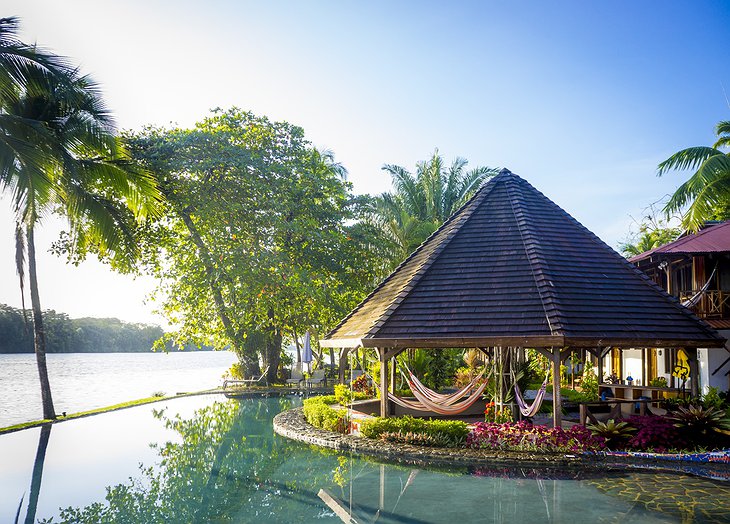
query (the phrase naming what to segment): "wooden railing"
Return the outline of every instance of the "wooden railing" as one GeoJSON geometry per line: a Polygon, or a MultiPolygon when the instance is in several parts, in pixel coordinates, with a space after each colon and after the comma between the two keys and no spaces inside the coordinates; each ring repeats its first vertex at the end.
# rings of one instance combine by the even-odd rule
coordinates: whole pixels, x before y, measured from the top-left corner
{"type": "MultiPolygon", "coordinates": [[[[717,318],[730,317],[730,291],[714,290],[709,290],[704,292],[694,305],[689,307],[701,318],[717,318]]],[[[698,290],[681,291],[679,297],[680,303],[693,298],[698,292],[698,290]]]]}

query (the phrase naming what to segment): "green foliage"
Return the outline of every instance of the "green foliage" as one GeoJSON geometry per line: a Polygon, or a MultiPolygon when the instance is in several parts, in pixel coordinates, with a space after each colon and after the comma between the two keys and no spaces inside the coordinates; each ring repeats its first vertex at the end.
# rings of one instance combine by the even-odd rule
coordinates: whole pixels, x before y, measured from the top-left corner
{"type": "MultiPolygon", "coordinates": [[[[164,335],[160,326],[124,322],[113,318],[88,318],[70,319],[66,313],[59,313],[53,310],[45,310],[43,314],[47,353],[96,352],[147,352],[151,350],[155,341],[164,335]]],[[[22,311],[0,303],[0,353],[33,353],[33,334],[30,324],[26,325],[22,311]]]]}
{"type": "Polygon", "coordinates": [[[618,422],[610,418],[606,423],[600,421],[595,424],[587,424],[586,427],[595,435],[604,438],[607,446],[610,447],[623,446],[631,437],[637,429],[626,422],[622,421],[618,422]]]}
{"type": "Polygon", "coordinates": [[[367,392],[351,391],[347,385],[341,384],[334,385],[334,394],[338,403],[343,406],[348,406],[355,400],[364,400],[372,397],[367,392]]]}
{"type": "Polygon", "coordinates": [[[588,401],[599,400],[599,385],[597,376],[590,361],[591,360],[586,360],[581,385],[582,391],[587,402],[588,401]]]}
{"type": "Polygon", "coordinates": [[[704,394],[701,399],[702,405],[705,409],[722,409],[724,405],[724,401],[720,395],[718,387],[709,387],[707,393],[704,394]]]}
{"type": "Polygon", "coordinates": [[[681,228],[670,226],[667,220],[658,216],[657,211],[651,206],[647,214],[638,226],[638,232],[630,233],[626,240],[618,246],[624,256],[628,258],[651,250],[675,240],[679,237],[682,232],[681,228]]]}
{"type": "MultiPolygon", "coordinates": [[[[678,406],[678,408],[666,417],[674,423],[674,425],[688,441],[700,444],[712,444],[722,435],[726,436],[730,430],[730,421],[722,410],[715,408],[708,408],[698,405],[690,405],[688,406],[678,406]]],[[[727,438],[722,439],[727,443],[727,438]]]]}
{"type": "Polygon", "coordinates": [[[431,445],[442,447],[461,447],[464,443],[469,432],[467,424],[462,421],[451,421],[415,418],[410,416],[382,418],[378,417],[364,421],[361,425],[360,430],[363,436],[373,439],[385,439],[394,441],[415,443],[417,439],[413,435],[419,435],[422,441],[427,442],[431,445]]]}
{"type": "Polygon", "coordinates": [[[138,233],[144,256],[139,269],[158,278],[161,313],[179,328],[178,335],[181,340],[198,340],[218,348],[230,346],[248,368],[257,365],[259,352],[265,365],[277,364],[282,341],[310,330],[315,355],[319,355],[316,333],[325,333],[369,292],[375,280],[372,232],[359,222],[364,199],[353,196],[343,167],[334,161],[333,154],[316,150],[305,138],[302,128],[235,109],[215,111],[192,129],[149,129],[125,136],[134,157],[155,173],[167,199],[164,217],[138,233]]]}
{"type": "Polygon", "coordinates": [[[313,426],[329,431],[341,433],[347,433],[349,429],[349,418],[347,410],[341,409],[335,409],[330,406],[338,402],[336,395],[325,395],[310,398],[303,401],[303,411],[307,422],[313,426]]]}
{"type": "Polygon", "coordinates": [[[649,385],[652,387],[667,387],[667,381],[665,377],[655,377],[649,381],[649,385]]]}
{"type": "Polygon", "coordinates": [[[392,269],[410,254],[474,193],[485,179],[496,174],[496,170],[480,167],[466,172],[467,161],[461,158],[455,159],[450,166],[446,166],[437,149],[429,160],[417,163],[415,176],[401,166],[384,164],[383,169],[391,175],[394,192],[381,194],[374,200],[370,216],[371,223],[380,231],[388,249],[388,260],[392,269]]]}
{"type": "Polygon", "coordinates": [[[682,225],[692,231],[697,231],[707,221],[718,217],[725,218],[730,200],[730,153],[725,152],[720,148],[727,148],[730,143],[730,121],[722,121],[717,124],[715,131],[718,139],[713,146],[697,146],[681,150],[659,164],[658,171],[659,176],[674,170],[689,170],[694,172],[690,178],[679,187],[671,197],[664,210],[669,213],[685,210],[682,225]]]}

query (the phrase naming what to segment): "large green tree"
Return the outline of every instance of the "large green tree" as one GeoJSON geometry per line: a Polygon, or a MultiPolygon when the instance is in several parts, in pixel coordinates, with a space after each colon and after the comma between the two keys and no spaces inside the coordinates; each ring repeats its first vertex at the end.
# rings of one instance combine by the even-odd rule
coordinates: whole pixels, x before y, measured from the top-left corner
{"type": "Polygon", "coordinates": [[[258,371],[259,355],[269,370],[269,380],[275,379],[283,339],[291,340],[309,330],[322,335],[357,302],[372,283],[368,251],[361,249],[366,234],[354,221],[359,200],[352,196],[342,168],[328,152],[319,152],[306,141],[302,129],[284,122],[275,122],[234,108],[226,111],[218,110],[191,129],[148,129],[126,137],[135,156],[156,173],[168,206],[163,219],[140,232],[147,270],[161,280],[157,294],[162,312],[177,329],[179,340],[193,340],[235,350],[247,374],[258,371]]]}
{"type": "MultiPolygon", "coordinates": [[[[83,250],[93,250],[112,258],[124,243],[123,253],[134,252],[134,244],[128,224],[130,215],[139,220],[155,211],[158,195],[154,179],[145,173],[134,169],[116,138],[112,119],[102,102],[98,88],[90,78],[68,68],[56,67],[50,70],[43,62],[54,62],[44,56],[37,67],[27,67],[23,78],[12,72],[1,75],[16,80],[13,86],[0,92],[0,143],[7,147],[0,148],[0,189],[9,192],[16,219],[16,259],[22,292],[26,259],[32,308],[35,350],[41,385],[43,415],[47,420],[55,417],[45,355],[46,344],[37,278],[35,231],[43,218],[55,212],[68,218],[69,246],[79,246],[83,250]]],[[[6,33],[9,27],[0,25],[6,33]]]]}
{"type": "Polygon", "coordinates": [[[673,170],[690,170],[694,172],[690,178],[679,187],[671,197],[665,208],[666,213],[684,211],[682,226],[691,231],[697,231],[709,219],[727,219],[730,215],[730,152],[722,151],[730,145],[730,121],[721,121],[716,126],[717,141],[711,146],[698,146],[681,150],[659,164],[658,171],[659,176],[673,170]]]}
{"type": "Polygon", "coordinates": [[[388,243],[390,255],[391,269],[399,263],[413,251],[474,193],[485,179],[496,174],[497,170],[486,167],[479,167],[469,170],[465,169],[468,163],[465,159],[457,158],[447,166],[437,149],[428,160],[417,163],[415,175],[400,166],[387,164],[382,167],[392,177],[393,192],[380,194],[373,202],[371,218],[373,223],[377,226],[388,243]]]}

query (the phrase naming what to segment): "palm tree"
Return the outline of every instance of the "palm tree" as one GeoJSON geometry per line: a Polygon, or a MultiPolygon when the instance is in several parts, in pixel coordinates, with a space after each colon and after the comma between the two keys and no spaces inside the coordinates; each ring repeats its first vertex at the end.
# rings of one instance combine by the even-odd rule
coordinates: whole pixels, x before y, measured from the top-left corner
{"type": "Polygon", "coordinates": [[[722,121],[717,124],[715,131],[718,139],[711,147],[699,146],[681,150],[659,164],[658,175],[660,176],[671,170],[695,170],[694,174],[674,192],[664,210],[668,214],[679,211],[689,204],[683,216],[682,225],[690,231],[696,231],[709,219],[715,218],[717,213],[727,208],[730,203],[730,153],[723,152],[720,148],[727,148],[730,144],[730,121],[722,121]]]}
{"type": "Polygon", "coordinates": [[[496,174],[498,170],[486,167],[478,167],[466,172],[467,160],[457,157],[447,169],[437,149],[429,160],[417,163],[415,176],[401,166],[385,164],[382,168],[391,175],[394,192],[382,194],[375,199],[372,215],[372,220],[392,246],[393,262],[395,266],[413,251],[474,193],[485,179],[496,174]]]}
{"type": "Polygon", "coordinates": [[[13,95],[0,97],[0,133],[4,143],[13,146],[0,151],[0,190],[10,191],[16,219],[16,258],[22,291],[26,255],[32,308],[35,353],[40,377],[44,419],[54,419],[55,415],[45,356],[46,343],[38,289],[34,230],[42,219],[54,212],[60,212],[67,218],[70,232],[67,244],[71,249],[78,249],[80,258],[90,249],[109,259],[135,252],[131,218],[140,219],[156,212],[160,196],[153,178],[146,173],[135,169],[115,136],[113,121],[103,105],[98,88],[89,78],[69,69],[56,69],[50,75],[48,68],[28,68],[27,78],[15,85],[13,95]],[[25,152],[35,149],[36,153],[28,156],[25,152]]]}

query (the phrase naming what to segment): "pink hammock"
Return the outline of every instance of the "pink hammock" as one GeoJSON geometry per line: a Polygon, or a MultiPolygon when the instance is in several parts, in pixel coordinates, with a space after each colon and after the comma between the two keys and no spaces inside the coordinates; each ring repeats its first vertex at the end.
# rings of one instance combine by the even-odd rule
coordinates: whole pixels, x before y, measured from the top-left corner
{"type": "MultiPolygon", "coordinates": [[[[419,411],[432,411],[439,414],[446,415],[456,415],[463,412],[476,402],[481,396],[489,381],[484,381],[469,397],[458,403],[454,401],[451,405],[442,405],[434,402],[417,390],[416,384],[406,377],[407,382],[417,400],[413,401],[400,398],[389,391],[386,397],[396,404],[407,409],[411,409],[419,411]]],[[[475,384],[476,380],[483,375],[484,371],[483,372],[461,391],[469,390],[475,384]]],[[[414,381],[434,395],[439,395],[422,385],[413,374],[414,381]]],[[[375,382],[369,374],[365,373],[369,378],[375,382]]],[[[456,394],[443,395],[449,397],[456,394]]]]}

